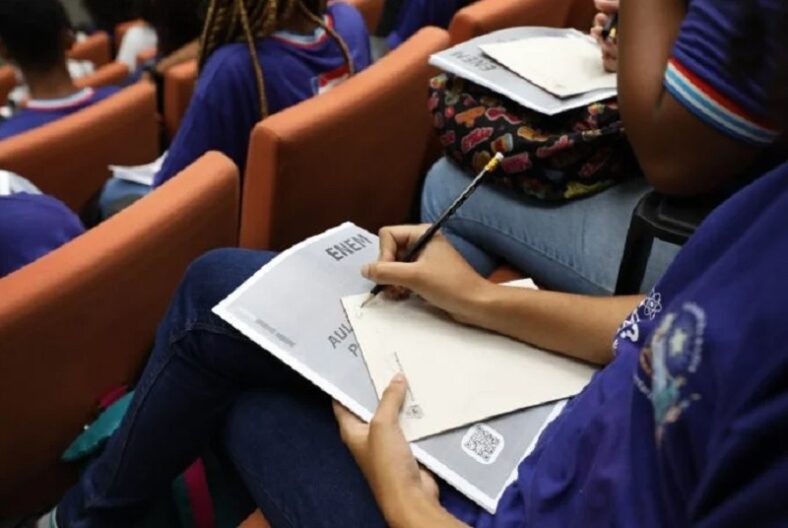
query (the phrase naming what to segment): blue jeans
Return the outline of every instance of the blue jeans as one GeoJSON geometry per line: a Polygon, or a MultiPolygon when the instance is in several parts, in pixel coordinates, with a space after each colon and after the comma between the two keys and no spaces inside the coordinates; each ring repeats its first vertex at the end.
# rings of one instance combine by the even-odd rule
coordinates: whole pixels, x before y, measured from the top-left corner
{"type": "Polygon", "coordinates": [[[106,182],[99,198],[99,206],[101,218],[105,219],[110,217],[129,205],[134,201],[143,197],[152,192],[153,188],[148,186],[112,177],[106,182]]]}
{"type": "Polygon", "coordinates": [[[366,482],[348,450],[341,441],[328,396],[213,314],[212,308],[272,258],[273,254],[238,250],[220,250],[209,253],[191,265],[159,329],[154,349],[141,377],[129,411],[102,454],[85,471],[78,484],[67,493],[57,508],[57,521],[60,528],[113,527],[130,526],[144,514],[152,498],[168,488],[173,479],[195,459],[218,434],[222,437],[230,458],[248,490],[274,527],[384,527],[385,523],[366,482]]]}
{"type": "MultiPolygon", "coordinates": [[[[444,232],[453,245],[478,272],[486,276],[504,261],[532,277],[540,284],[554,290],[595,295],[611,294],[614,290],[632,213],[637,203],[650,189],[643,179],[631,179],[590,197],[560,204],[551,204],[528,198],[509,190],[489,185],[480,187],[447,223],[444,232]]],[[[433,166],[427,177],[422,198],[422,221],[432,223],[470,183],[470,178],[452,161],[444,157],[433,166]]],[[[648,290],[669,266],[679,247],[656,240],[642,288],[648,290]]]]}

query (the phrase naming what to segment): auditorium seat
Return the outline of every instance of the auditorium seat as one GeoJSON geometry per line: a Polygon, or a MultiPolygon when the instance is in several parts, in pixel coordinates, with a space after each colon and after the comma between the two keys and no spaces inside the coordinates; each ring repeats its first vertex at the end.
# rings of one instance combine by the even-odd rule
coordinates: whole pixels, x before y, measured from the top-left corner
{"type": "Polygon", "coordinates": [[[52,123],[0,142],[0,168],[17,173],[31,180],[45,193],[54,195],[78,213],[110,176],[108,164],[133,165],[148,163],[158,157],[158,126],[154,85],[142,81],[81,111],[52,123]]]}
{"type": "Polygon", "coordinates": [[[75,479],[75,472],[58,461],[62,452],[93,417],[99,398],[112,388],[133,382],[145,364],[157,327],[188,264],[210,249],[233,246],[237,243],[238,201],[238,175],[236,166],[222,154],[208,153],[172,180],[122,212],[46,256],[0,280],[0,437],[0,517],[29,514],[51,505],[75,479]]]}
{"type": "Polygon", "coordinates": [[[0,106],[6,105],[8,96],[12,90],[16,87],[17,81],[15,71],[13,67],[7,65],[5,66],[0,66],[0,106]]]}
{"type": "Polygon", "coordinates": [[[99,31],[87,37],[85,40],[75,43],[67,55],[72,59],[92,62],[95,67],[98,68],[108,63],[112,60],[112,49],[109,35],[105,32],[99,31]]]}
{"type": "Polygon", "coordinates": [[[111,62],[99,68],[93,73],[80,78],[73,82],[79,88],[88,87],[96,88],[108,86],[118,86],[125,82],[129,76],[129,68],[124,62],[111,62]]]}
{"type": "Polygon", "coordinates": [[[163,117],[166,132],[170,140],[174,138],[185,115],[194,92],[198,75],[197,60],[192,60],[170,67],[164,73],[163,117]]]}
{"type": "Polygon", "coordinates": [[[480,0],[456,12],[449,27],[452,46],[497,30],[520,26],[534,26],[563,27],[576,22],[587,13],[591,14],[582,27],[586,31],[590,28],[593,15],[593,0],[480,0]]]}
{"type": "Polygon", "coordinates": [[[448,33],[438,28],[425,28],[383,59],[331,91],[273,115],[258,124],[252,134],[242,196],[241,244],[245,247],[282,249],[348,219],[370,230],[409,219],[413,201],[418,199],[427,148],[434,136],[426,102],[428,81],[437,72],[427,64],[428,56],[448,46],[448,33]]]}
{"type": "MultiPolygon", "coordinates": [[[[189,61],[169,68],[164,74],[163,116],[167,135],[172,140],[176,134],[189,106],[195,87],[198,75],[197,61],[189,61]]],[[[348,3],[358,8],[367,22],[368,30],[371,34],[375,31],[383,9],[383,0],[344,0],[348,3]]]]}

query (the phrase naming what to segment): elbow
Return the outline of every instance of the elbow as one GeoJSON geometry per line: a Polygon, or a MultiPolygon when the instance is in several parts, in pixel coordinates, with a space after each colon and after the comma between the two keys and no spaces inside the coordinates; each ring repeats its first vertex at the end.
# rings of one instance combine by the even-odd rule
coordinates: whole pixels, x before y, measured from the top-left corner
{"type": "Polygon", "coordinates": [[[712,191],[714,186],[710,185],[688,166],[669,160],[640,160],[640,164],[646,180],[655,190],[662,194],[674,196],[691,196],[712,191]]]}

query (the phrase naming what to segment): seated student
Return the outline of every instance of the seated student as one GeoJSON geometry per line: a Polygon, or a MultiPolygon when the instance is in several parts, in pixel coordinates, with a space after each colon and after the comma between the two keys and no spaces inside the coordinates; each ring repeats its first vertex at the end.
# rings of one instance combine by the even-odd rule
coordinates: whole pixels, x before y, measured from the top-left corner
{"type": "Polygon", "coordinates": [[[83,233],[85,229],[78,217],[61,202],[50,196],[44,195],[30,182],[16,175],[0,170],[0,278],[43,256],[83,233]]]}
{"type": "Polygon", "coordinates": [[[0,124],[0,140],[34,129],[85,108],[117,92],[118,88],[112,87],[79,89],[75,86],[67,66],[66,53],[73,43],[74,39],[66,13],[58,0],[0,0],[0,52],[6,60],[15,64],[22,72],[29,90],[30,98],[24,108],[0,124]]]}
{"type": "MultiPolygon", "coordinates": [[[[149,499],[198,456],[219,428],[237,471],[273,526],[362,527],[474,526],[482,528],[517,526],[780,526],[788,523],[788,503],[781,498],[788,481],[784,442],[788,420],[788,326],[781,324],[788,281],[778,280],[788,261],[788,160],[783,152],[781,165],[739,191],[706,220],[649,296],[601,297],[513,288],[492,284],[476,273],[442,235],[431,241],[416,263],[392,262],[423,233],[425,226],[404,226],[381,231],[381,261],[364,266],[363,275],[378,283],[406,288],[458,320],[604,367],[543,432],[534,451],[521,462],[518,476],[499,501],[496,514],[489,514],[419,468],[397,424],[406,389],[404,380],[396,379],[383,397],[372,426],[368,428],[335,403],[333,417],[330,398],[215,315],[211,309],[272,258],[272,254],[237,249],[214,251],[191,266],[158,332],[155,347],[121,427],[54,511],[58,527],[127,526],[144,511],[149,499]]],[[[787,8],[761,1],[758,21],[774,21],[763,41],[782,39],[782,45],[772,48],[782,83],[788,83],[787,8]]],[[[773,86],[780,103],[766,106],[783,126],[788,120],[785,84],[773,86]]],[[[747,11],[736,11],[737,19],[747,20],[747,11]]]]}
{"type": "Polygon", "coordinates": [[[386,38],[386,43],[391,51],[404,42],[421,29],[427,26],[435,26],[447,28],[455,13],[461,8],[471,3],[474,0],[443,0],[439,1],[429,0],[402,0],[394,26],[386,38]]]}
{"type": "MultiPolygon", "coordinates": [[[[243,170],[246,162],[249,139],[253,126],[263,118],[330,89],[370,64],[369,38],[362,15],[352,6],[338,1],[326,7],[325,0],[291,0],[276,2],[269,0],[213,0],[209,6],[200,55],[200,74],[191,103],[161,170],[155,178],[154,187],[161,185],[207,151],[217,150],[227,155],[243,170]]],[[[129,194],[145,195],[151,188],[113,179],[108,182],[101,200],[103,211],[113,201],[129,194]]]]}
{"type": "MultiPolygon", "coordinates": [[[[603,47],[605,65],[618,71],[619,102],[626,133],[646,177],[624,181],[597,195],[559,205],[527,200],[517,193],[484,185],[447,225],[446,236],[478,272],[486,275],[504,261],[534,277],[537,282],[552,289],[594,294],[613,293],[633,208],[652,187],[666,194],[689,195],[718,191],[740,176],[756,174],[771,163],[771,148],[782,134],[765,114],[764,96],[771,69],[768,53],[758,54],[757,39],[749,39],[748,49],[737,43],[742,26],[734,15],[742,6],[732,1],[716,6],[704,0],[691,0],[685,8],[654,16],[645,8],[620,14],[620,46],[606,41],[603,47]],[[740,53],[753,54],[746,74],[732,69],[728,60],[740,53]]],[[[468,175],[447,157],[437,162],[427,176],[422,201],[422,221],[431,222],[469,182],[468,175]]],[[[676,247],[657,240],[643,285],[644,291],[654,284],[676,253],[676,247]]],[[[618,0],[596,0],[597,7],[608,14],[618,10],[618,0]]],[[[598,36],[605,18],[598,16],[592,33],[598,36]]]]}

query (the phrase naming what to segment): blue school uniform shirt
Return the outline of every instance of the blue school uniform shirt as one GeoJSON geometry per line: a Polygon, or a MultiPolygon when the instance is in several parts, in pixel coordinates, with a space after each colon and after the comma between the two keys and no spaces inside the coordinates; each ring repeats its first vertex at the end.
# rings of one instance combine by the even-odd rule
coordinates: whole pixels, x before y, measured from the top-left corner
{"type": "Polygon", "coordinates": [[[70,115],[117,93],[119,89],[114,87],[90,88],[85,88],[66,98],[46,100],[32,100],[21,110],[7,120],[0,123],[0,141],[34,129],[70,115]]]}
{"type": "Polygon", "coordinates": [[[662,527],[667,526],[788,526],[788,443],[788,328],[785,305],[788,294],[788,232],[788,167],[788,162],[740,191],[713,213],[686,246],[658,285],[623,324],[614,339],[614,358],[544,431],[534,452],[522,462],[516,482],[504,493],[495,516],[481,511],[453,492],[446,490],[441,499],[445,507],[464,522],[480,528],[576,526],[662,527]]]}
{"type": "Polygon", "coordinates": [[[393,50],[421,29],[427,26],[435,26],[447,28],[457,10],[468,4],[471,0],[405,0],[402,4],[393,29],[386,39],[389,48],[393,50]]]}
{"type": "Polygon", "coordinates": [[[0,278],[43,256],[83,233],[84,229],[78,217],[61,202],[50,196],[37,194],[19,193],[0,197],[0,278]]]}
{"type": "MultiPolygon", "coordinates": [[[[217,150],[232,158],[243,174],[251,131],[260,119],[260,106],[256,82],[248,48],[244,42],[221,46],[209,58],[200,74],[194,96],[165,162],[154,182],[155,188],[184,169],[207,151],[217,150]]],[[[268,111],[272,114],[326,91],[348,77],[349,72],[339,46],[321,27],[313,35],[307,36],[281,32],[257,42],[257,51],[263,70],[268,111]]],[[[350,50],[356,72],[365,69],[370,63],[369,37],[361,14],[351,5],[336,2],[328,7],[325,17],[326,24],[342,36],[350,50]]]]}

